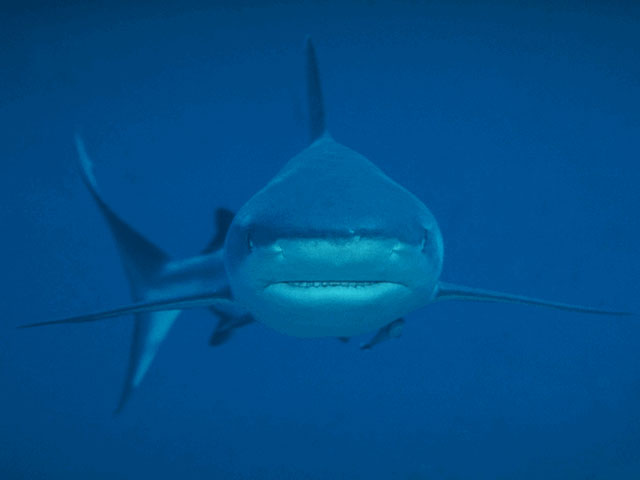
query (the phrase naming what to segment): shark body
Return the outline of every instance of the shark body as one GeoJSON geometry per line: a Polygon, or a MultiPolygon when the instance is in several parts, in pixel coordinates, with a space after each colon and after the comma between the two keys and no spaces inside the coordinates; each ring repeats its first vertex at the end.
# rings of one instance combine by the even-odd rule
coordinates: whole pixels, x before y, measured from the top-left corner
{"type": "Polygon", "coordinates": [[[444,252],[443,240],[434,216],[419,199],[384,174],[365,157],[334,140],[327,131],[316,57],[311,41],[307,39],[306,48],[310,145],[286,164],[270,183],[257,193],[235,214],[219,209],[217,216],[217,234],[201,254],[182,260],[172,260],[115,214],[102,198],[82,141],[76,138],[83,179],[106,220],[117,243],[135,303],[112,310],[24,326],[88,322],[129,314],[135,316],[130,362],[118,410],[122,408],[133,390],[140,384],[160,346],[183,309],[207,307],[220,319],[209,343],[215,346],[225,342],[234,330],[257,320],[287,335],[302,337],[337,337],[344,340],[356,334],[375,333],[361,348],[366,349],[401,334],[405,315],[435,301],[453,299],[508,302],[543,306],[586,313],[621,315],[626,314],[443,283],[441,279],[444,252]]]}

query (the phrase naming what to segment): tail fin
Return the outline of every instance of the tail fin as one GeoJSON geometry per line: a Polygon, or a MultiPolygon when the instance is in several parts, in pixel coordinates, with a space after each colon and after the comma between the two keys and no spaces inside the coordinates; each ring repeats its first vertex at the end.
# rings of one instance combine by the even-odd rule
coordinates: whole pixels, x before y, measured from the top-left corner
{"type": "MultiPolygon", "coordinates": [[[[101,197],[97,183],[93,173],[93,165],[86,152],[82,139],[76,134],[75,141],[80,163],[82,178],[107,222],[116,242],[125,271],[129,281],[132,296],[135,301],[147,300],[161,272],[169,261],[168,255],[144,237],[116,215],[101,197]]],[[[180,310],[173,311],[136,313],[129,364],[122,395],[117,411],[121,410],[132,392],[141,382],[160,346],[180,312],[180,310]]]]}
{"type": "Polygon", "coordinates": [[[86,152],[82,139],[77,135],[75,139],[80,162],[82,178],[107,222],[114,237],[127,275],[129,279],[133,297],[136,301],[142,299],[145,293],[152,285],[158,274],[170,260],[167,254],[153,244],[116,215],[101,197],[98,186],[93,173],[93,165],[86,152]]]}
{"type": "Polygon", "coordinates": [[[307,37],[305,46],[306,54],[306,75],[308,104],[310,144],[315,141],[326,133],[324,105],[319,72],[315,50],[310,37],[307,37]]]}
{"type": "Polygon", "coordinates": [[[628,316],[633,314],[629,312],[613,311],[577,305],[548,301],[534,298],[475,288],[441,282],[439,282],[437,293],[434,300],[447,300],[451,299],[456,300],[515,303],[545,307],[582,313],[619,316],[628,316]]]}
{"type": "Polygon", "coordinates": [[[114,413],[120,413],[128,401],[133,392],[141,383],[155,357],[162,343],[165,339],[178,316],[182,312],[179,310],[166,311],[136,314],[127,370],[120,398],[114,413]]]}

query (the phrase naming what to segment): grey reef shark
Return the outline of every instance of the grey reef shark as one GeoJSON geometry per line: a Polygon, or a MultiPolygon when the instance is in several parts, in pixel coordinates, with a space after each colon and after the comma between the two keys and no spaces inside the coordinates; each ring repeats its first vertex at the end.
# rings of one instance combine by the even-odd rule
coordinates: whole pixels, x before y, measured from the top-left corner
{"type": "Polygon", "coordinates": [[[325,126],[325,113],[315,50],[308,37],[305,46],[310,145],[290,160],[270,182],[235,214],[223,208],[216,211],[217,234],[202,252],[190,258],[174,260],[121,219],[102,198],[82,140],[75,136],[83,180],[114,236],[131,289],[133,303],[111,310],[25,325],[19,328],[89,322],[134,314],[134,330],[128,370],[117,411],[121,410],[148,370],[160,346],[183,309],[208,308],[220,319],[210,341],[213,346],[224,343],[237,328],[258,321],[286,335],[298,337],[335,337],[345,341],[352,336],[371,333],[372,339],[360,347],[366,349],[400,335],[407,314],[439,300],[510,302],[591,314],[626,315],[630,313],[610,311],[467,287],[442,281],[443,240],[435,217],[417,197],[392,180],[365,157],[333,139],[325,126]]]}

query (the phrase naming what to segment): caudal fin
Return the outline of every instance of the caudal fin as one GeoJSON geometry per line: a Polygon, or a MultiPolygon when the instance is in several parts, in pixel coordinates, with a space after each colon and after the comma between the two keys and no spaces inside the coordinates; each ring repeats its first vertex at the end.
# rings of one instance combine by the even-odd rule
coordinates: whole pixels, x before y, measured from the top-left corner
{"type": "Polygon", "coordinates": [[[82,139],[76,135],[75,139],[83,180],[108,224],[116,243],[124,268],[129,280],[134,299],[139,300],[144,297],[145,293],[153,284],[159,273],[169,261],[168,255],[144,237],[130,226],[117,215],[113,211],[102,198],[93,171],[93,165],[86,152],[82,139]]]}
{"type": "Polygon", "coordinates": [[[439,282],[437,292],[434,300],[461,300],[474,301],[497,302],[515,303],[546,307],[568,311],[591,314],[622,316],[632,315],[632,312],[615,311],[595,308],[584,306],[543,300],[535,298],[469,287],[442,282],[439,282]]]}
{"type": "Polygon", "coordinates": [[[180,310],[167,311],[136,314],[133,330],[127,370],[119,401],[114,413],[120,413],[126,405],[134,390],[138,388],[152,363],[162,343],[168,334],[175,321],[180,314],[180,310]]]}
{"type": "MultiPolygon", "coordinates": [[[[125,222],[111,209],[101,196],[93,171],[93,165],[86,151],[82,139],[76,134],[75,141],[83,180],[90,192],[107,223],[116,243],[129,284],[133,299],[137,301],[145,300],[156,283],[162,271],[169,261],[168,255],[125,222]]],[[[141,382],[156,354],[160,345],[165,338],[180,312],[176,311],[148,312],[136,314],[128,369],[118,410],[121,410],[132,392],[141,382]]]]}

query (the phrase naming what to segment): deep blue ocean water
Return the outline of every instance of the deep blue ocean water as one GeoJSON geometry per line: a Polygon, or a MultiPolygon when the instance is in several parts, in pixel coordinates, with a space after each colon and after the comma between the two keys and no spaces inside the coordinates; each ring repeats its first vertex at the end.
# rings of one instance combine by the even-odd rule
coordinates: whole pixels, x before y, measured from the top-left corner
{"type": "Polygon", "coordinates": [[[216,350],[206,343],[216,320],[206,310],[184,312],[125,412],[113,416],[129,354],[130,317],[83,325],[16,331],[19,324],[113,307],[129,302],[128,287],[111,236],[77,173],[72,134],[82,132],[107,201],[129,222],[176,258],[199,252],[212,235],[215,207],[238,208],[306,144],[303,39],[311,33],[318,52],[329,126],[336,139],[359,151],[424,201],[436,215],[445,239],[444,280],[564,301],[640,311],[640,188],[640,8],[631,2],[543,2],[525,8],[506,2],[239,2],[172,5],[60,2],[56,6],[0,7],[0,240],[2,264],[0,276],[0,479],[513,479],[640,479],[640,318],[597,317],[514,305],[446,302],[409,314],[403,337],[366,353],[331,339],[300,341],[255,324],[216,350]]]}

